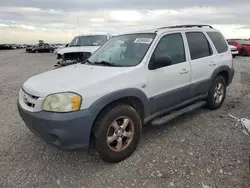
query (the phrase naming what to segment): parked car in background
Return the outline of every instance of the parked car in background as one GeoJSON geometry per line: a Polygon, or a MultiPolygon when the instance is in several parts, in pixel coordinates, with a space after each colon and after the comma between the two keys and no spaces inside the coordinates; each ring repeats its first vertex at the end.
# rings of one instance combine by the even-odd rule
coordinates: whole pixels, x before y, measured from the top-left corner
{"type": "Polygon", "coordinates": [[[0,44],[0,50],[11,50],[16,48],[12,45],[8,44],[0,44]]]}
{"type": "Polygon", "coordinates": [[[74,66],[69,66],[61,69],[53,70],[29,78],[22,86],[19,93],[18,106],[19,113],[28,128],[34,133],[55,147],[66,150],[85,149],[92,145],[96,148],[101,158],[109,162],[119,162],[130,156],[136,149],[141,136],[142,127],[149,123],[153,126],[162,126],[174,118],[206,105],[211,110],[219,109],[225,100],[227,87],[231,84],[234,75],[234,71],[231,51],[222,34],[211,26],[193,25],[166,27],[124,34],[113,37],[85,61],[74,66]]]}
{"type": "Polygon", "coordinates": [[[237,39],[228,39],[227,42],[228,40],[228,44],[233,45],[237,47],[237,51],[238,50],[240,55],[245,56],[250,55],[250,42],[249,40],[237,39]]]}
{"type": "Polygon", "coordinates": [[[32,50],[35,45],[27,45],[26,48],[26,52],[32,52],[32,50]]]}
{"type": "Polygon", "coordinates": [[[24,48],[24,45],[18,44],[19,45],[15,45],[16,49],[20,49],[24,48]]]}
{"type": "Polygon", "coordinates": [[[230,47],[233,58],[235,58],[239,53],[239,51],[238,51],[236,46],[232,45],[229,45],[229,47],[230,47]]]}
{"type": "Polygon", "coordinates": [[[56,67],[65,66],[71,64],[77,63],[77,62],[86,60],[93,53],[101,46],[107,42],[112,36],[109,34],[105,34],[101,35],[82,35],[74,37],[67,47],[59,50],[56,53],[58,61],[57,65],[55,65],[56,67]]]}
{"type": "Polygon", "coordinates": [[[48,52],[52,53],[54,50],[56,48],[46,43],[43,44],[38,44],[33,46],[29,48],[26,48],[26,52],[39,53],[48,52]]]}

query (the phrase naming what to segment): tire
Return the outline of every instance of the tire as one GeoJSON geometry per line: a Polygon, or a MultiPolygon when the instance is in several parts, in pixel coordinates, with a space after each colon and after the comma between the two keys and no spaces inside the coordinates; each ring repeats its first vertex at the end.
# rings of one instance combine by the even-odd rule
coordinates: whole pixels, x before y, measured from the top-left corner
{"type": "Polygon", "coordinates": [[[207,104],[209,109],[214,110],[219,109],[222,105],[225,99],[226,93],[226,82],[224,77],[222,76],[217,76],[214,80],[208,93],[207,104]],[[217,90],[220,88],[221,86],[221,90],[217,90]]]}
{"type": "Polygon", "coordinates": [[[94,145],[101,159],[107,162],[119,162],[124,160],[130,156],[135,150],[139,142],[142,128],[142,122],[140,117],[136,110],[130,106],[125,104],[119,104],[110,108],[106,108],[96,120],[92,131],[93,135],[93,139],[94,145]],[[122,126],[127,124],[124,122],[129,122],[124,130],[124,133],[122,133],[122,126]],[[108,139],[111,141],[108,144],[108,139]],[[125,134],[131,136],[124,136],[125,134]],[[117,144],[121,142],[123,144],[117,144]],[[112,126],[117,125],[119,126],[112,126]]]}
{"type": "Polygon", "coordinates": [[[35,52],[36,53],[38,53],[37,49],[35,52]]]}
{"type": "Polygon", "coordinates": [[[241,48],[240,51],[240,55],[245,56],[249,55],[247,54],[247,50],[245,48],[241,48]]]}
{"type": "Polygon", "coordinates": [[[234,59],[236,56],[236,55],[232,55],[234,59]]]}

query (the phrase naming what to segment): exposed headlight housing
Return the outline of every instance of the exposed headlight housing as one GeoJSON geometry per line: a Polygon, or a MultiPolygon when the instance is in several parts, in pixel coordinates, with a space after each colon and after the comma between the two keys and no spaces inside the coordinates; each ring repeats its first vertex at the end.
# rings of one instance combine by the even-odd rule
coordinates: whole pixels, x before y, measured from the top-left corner
{"type": "Polygon", "coordinates": [[[56,112],[70,112],[79,110],[82,102],[82,97],[79,95],[75,93],[67,92],[63,93],[59,93],[48,95],[45,99],[43,106],[43,110],[47,111],[56,112]]]}
{"type": "Polygon", "coordinates": [[[63,58],[63,54],[62,56],[61,54],[57,52],[56,55],[57,55],[57,59],[62,59],[63,58]]]}

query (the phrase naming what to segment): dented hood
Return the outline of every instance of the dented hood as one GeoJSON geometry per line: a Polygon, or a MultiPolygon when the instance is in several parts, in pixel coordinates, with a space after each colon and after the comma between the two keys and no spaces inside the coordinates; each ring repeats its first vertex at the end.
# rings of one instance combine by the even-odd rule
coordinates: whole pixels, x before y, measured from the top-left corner
{"type": "Polygon", "coordinates": [[[64,53],[79,52],[90,52],[91,54],[97,50],[100,46],[77,46],[75,47],[68,47],[58,50],[57,53],[63,55],[64,53]]]}

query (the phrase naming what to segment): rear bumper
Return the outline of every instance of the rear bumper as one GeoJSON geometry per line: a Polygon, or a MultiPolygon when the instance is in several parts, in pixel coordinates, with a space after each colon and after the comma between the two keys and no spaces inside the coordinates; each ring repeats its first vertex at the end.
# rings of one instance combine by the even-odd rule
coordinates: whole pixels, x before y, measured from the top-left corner
{"type": "Polygon", "coordinates": [[[238,55],[240,53],[237,51],[231,51],[232,55],[238,55]]]}
{"type": "Polygon", "coordinates": [[[91,130],[94,119],[90,112],[87,110],[83,110],[75,112],[67,113],[55,113],[42,111],[40,112],[29,112],[23,109],[18,102],[18,109],[19,113],[29,130],[41,138],[49,144],[59,149],[66,150],[87,149],[89,145],[90,137],[91,130]]]}

